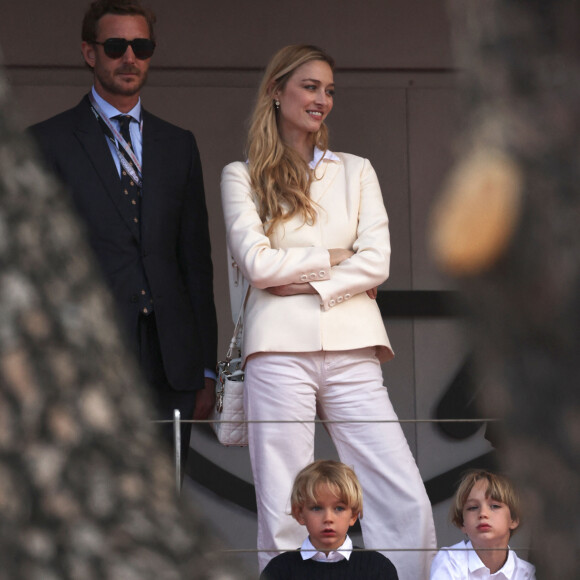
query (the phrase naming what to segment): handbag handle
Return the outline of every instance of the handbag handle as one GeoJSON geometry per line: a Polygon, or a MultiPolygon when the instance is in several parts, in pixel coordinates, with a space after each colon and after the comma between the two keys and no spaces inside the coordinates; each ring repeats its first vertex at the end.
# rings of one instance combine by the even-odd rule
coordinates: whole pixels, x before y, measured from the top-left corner
{"type": "Polygon", "coordinates": [[[238,316],[226,355],[226,362],[230,362],[233,357],[233,353],[235,348],[240,349],[242,330],[243,332],[243,315],[251,286],[248,284],[244,294],[240,310],[238,316]]]}

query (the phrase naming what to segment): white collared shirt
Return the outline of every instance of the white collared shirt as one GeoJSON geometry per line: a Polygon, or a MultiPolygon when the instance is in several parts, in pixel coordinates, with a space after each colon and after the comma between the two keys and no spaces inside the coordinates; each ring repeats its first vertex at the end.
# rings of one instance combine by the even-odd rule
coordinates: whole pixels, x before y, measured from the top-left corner
{"type": "Polygon", "coordinates": [[[317,550],[312,544],[308,536],[301,545],[301,556],[303,560],[311,559],[320,562],[333,563],[345,559],[349,560],[352,552],[353,546],[352,542],[349,536],[347,535],[343,544],[335,551],[330,551],[327,556],[324,552],[317,550]]]}
{"type": "Polygon", "coordinates": [[[430,579],[435,580],[442,577],[446,580],[535,580],[535,570],[534,566],[519,558],[514,551],[509,550],[507,559],[503,567],[493,574],[483,563],[477,554],[470,541],[463,541],[437,553],[432,563],[430,579]]]}
{"type": "Polygon", "coordinates": [[[327,160],[335,161],[339,161],[339,159],[334,153],[329,150],[324,151],[324,152],[315,146],[314,149],[313,158],[309,164],[310,169],[315,169],[317,165],[322,159],[327,160]]]}
{"type": "MultiPolygon", "coordinates": [[[[313,159],[309,163],[309,167],[314,170],[318,164],[322,159],[332,161],[340,161],[339,157],[329,150],[324,151],[324,152],[315,146],[313,154],[313,159]]],[[[246,159],[246,164],[248,164],[250,160],[246,159]]]]}
{"type": "MultiPolygon", "coordinates": [[[[135,107],[126,114],[131,116],[136,122],[131,122],[130,127],[130,131],[132,148],[140,164],[142,164],[142,136],[140,123],[141,117],[141,103],[140,97],[135,107]]],[[[118,115],[124,114],[102,98],[96,91],[93,85],[92,90],[92,94],[100,108],[117,130],[120,131],[120,124],[118,120],[113,118],[118,115]]],[[[120,176],[121,167],[116,147],[107,137],[106,141],[108,145],[120,176]]]]}

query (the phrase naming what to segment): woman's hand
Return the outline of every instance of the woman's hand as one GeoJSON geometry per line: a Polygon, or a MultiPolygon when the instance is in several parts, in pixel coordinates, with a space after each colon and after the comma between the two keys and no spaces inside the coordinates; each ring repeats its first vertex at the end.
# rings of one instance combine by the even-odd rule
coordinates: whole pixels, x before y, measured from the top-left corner
{"type": "Polygon", "coordinates": [[[378,287],[373,287],[375,288],[368,289],[366,292],[366,293],[370,298],[374,300],[377,298],[378,292],[378,287]]]}
{"type": "Polygon", "coordinates": [[[354,252],[350,250],[341,248],[336,248],[334,249],[329,249],[330,258],[330,262],[331,266],[335,266],[339,264],[354,255],[354,252]]]}
{"type": "Polygon", "coordinates": [[[285,285],[277,286],[266,288],[266,292],[267,291],[274,295],[279,296],[289,296],[301,294],[315,294],[316,290],[308,283],[291,283],[285,285]]]}

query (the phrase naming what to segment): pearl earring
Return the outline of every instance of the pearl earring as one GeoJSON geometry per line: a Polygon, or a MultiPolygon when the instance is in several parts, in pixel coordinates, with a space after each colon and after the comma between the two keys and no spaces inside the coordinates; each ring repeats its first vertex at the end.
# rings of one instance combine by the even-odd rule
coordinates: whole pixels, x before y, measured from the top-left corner
{"type": "Polygon", "coordinates": [[[276,110],[279,110],[280,108],[280,104],[279,100],[276,99],[275,98],[274,103],[276,110]]]}

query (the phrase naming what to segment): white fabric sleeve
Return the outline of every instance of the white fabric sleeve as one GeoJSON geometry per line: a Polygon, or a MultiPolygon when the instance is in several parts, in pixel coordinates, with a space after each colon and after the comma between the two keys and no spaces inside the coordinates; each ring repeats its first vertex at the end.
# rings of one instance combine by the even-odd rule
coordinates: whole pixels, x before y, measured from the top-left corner
{"type": "Polygon", "coordinates": [[[330,257],[327,249],[320,247],[296,247],[280,249],[272,248],[268,237],[265,232],[252,196],[249,174],[246,164],[241,162],[234,162],[225,167],[222,173],[221,184],[221,191],[228,247],[242,273],[252,286],[262,289],[292,283],[303,283],[315,280],[327,280],[330,276],[330,257]]]}
{"type": "Polygon", "coordinates": [[[377,176],[369,161],[365,159],[360,175],[360,181],[356,184],[360,189],[360,200],[357,238],[352,248],[355,253],[352,257],[333,267],[330,280],[324,281],[315,281],[311,283],[321,297],[321,301],[325,311],[355,295],[382,284],[388,277],[391,251],[388,218],[377,176]]]}

